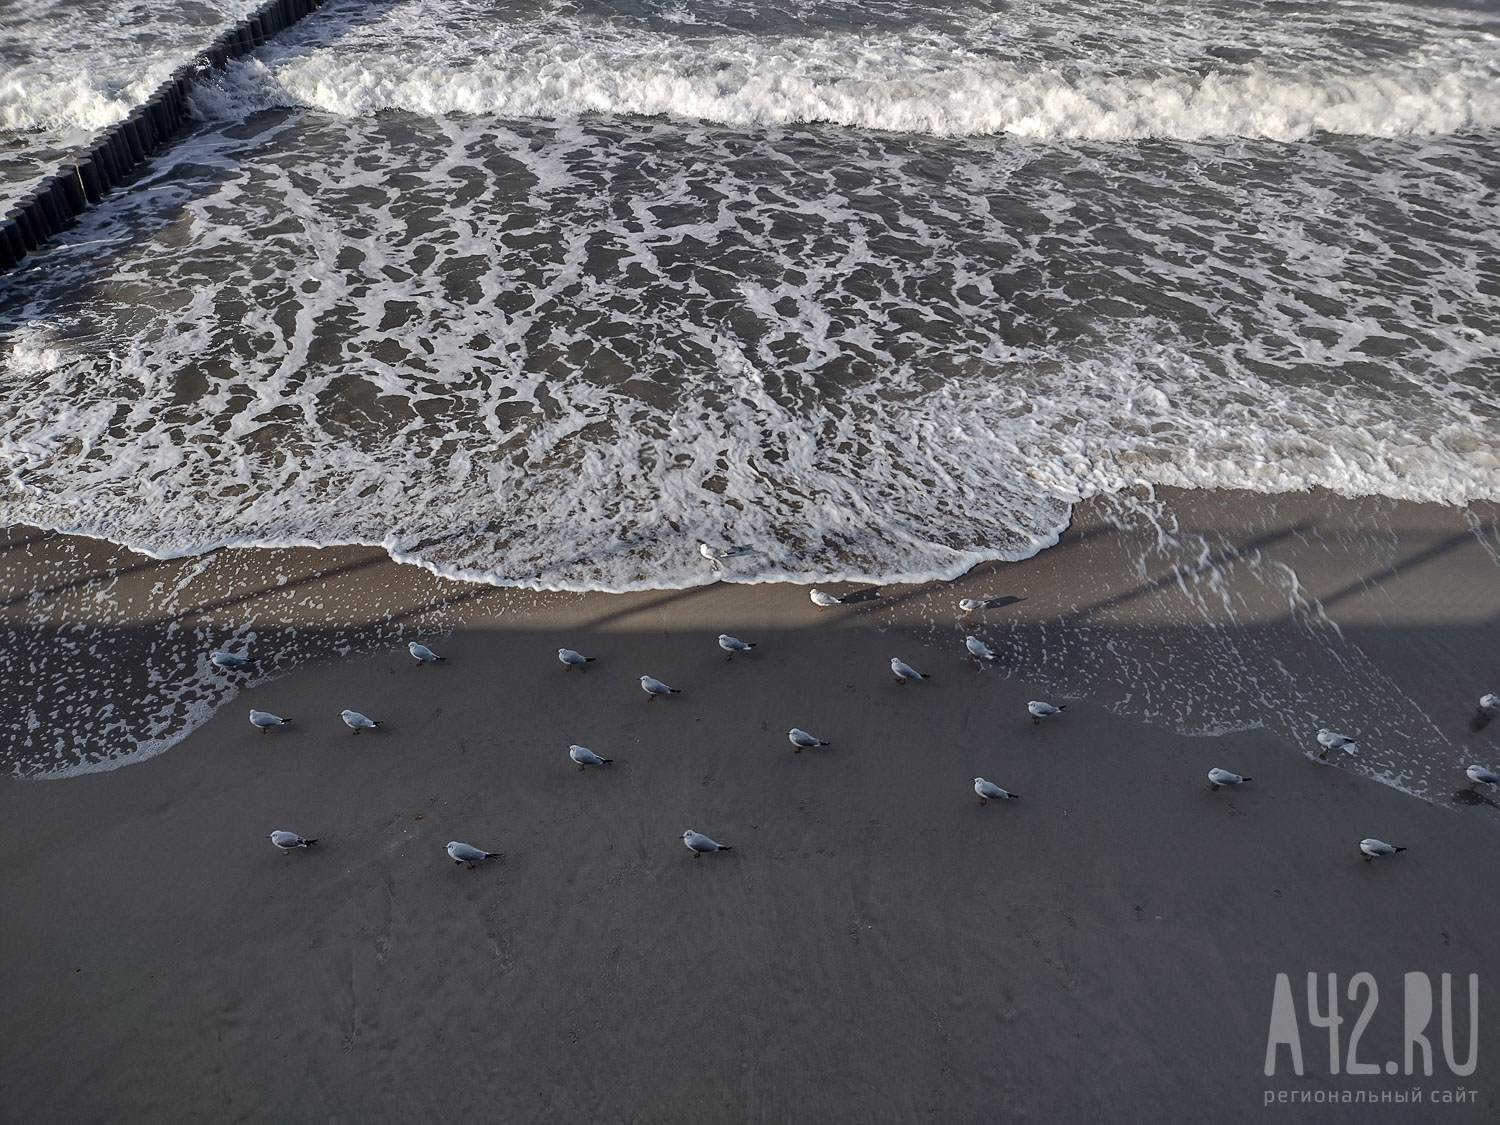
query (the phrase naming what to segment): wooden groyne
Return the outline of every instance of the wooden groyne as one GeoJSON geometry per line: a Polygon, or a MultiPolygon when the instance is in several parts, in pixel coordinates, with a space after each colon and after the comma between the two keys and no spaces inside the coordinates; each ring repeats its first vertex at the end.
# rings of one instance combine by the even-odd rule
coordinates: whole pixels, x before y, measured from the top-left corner
{"type": "Polygon", "coordinates": [[[251,15],[228,28],[122,120],[96,136],[84,151],[67,159],[57,170],[12,204],[0,220],[0,270],[10,269],[66,228],[89,207],[96,204],[178,134],[191,118],[187,97],[193,84],[266,43],[271,37],[319,7],[325,0],[270,0],[251,15]]]}

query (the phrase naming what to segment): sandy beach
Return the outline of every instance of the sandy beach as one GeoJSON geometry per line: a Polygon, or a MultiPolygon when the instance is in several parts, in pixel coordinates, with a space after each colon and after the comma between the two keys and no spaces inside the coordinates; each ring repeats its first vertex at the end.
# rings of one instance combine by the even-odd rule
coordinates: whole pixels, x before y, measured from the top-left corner
{"type": "Polygon", "coordinates": [[[1465,763],[1500,764],[1500,724],[1470,730],[1476,696],[1499,689],[1495,511],[1209,492],[1164,497],[1157,527],[1125,526],[1108,503],[1085,504],[1056,548],[917,589],[829,583],[849,603],[818,613],[805,586],[735,584],[626,595],[543,593],[448,584],[368,550],[244,552],[166,563],[14,530],[3,560],[13,652],[82,621],[107,640],[76,654],[78,682],[134,683],[215,635],[249,636],[267,666],[185,740],[146,762],[78,777],[0,783],[4,987],[0,1119],[37,1122],[204,1121],[1474,1121],[1500,1116],[1486,1024],[1500,910],[1496,803],[1467,789],[1465,763]],[[1404,980],[1453,974],[1453,1057],[1469,1055],[1468,974],[1480,977],[1477,1068],[1457,1074],[1444,1054],[1440,1004],[1427,1027],[1434,1074],[1402,1072],[1404,980]],[[1277,974],[1292,983],[1304,1074],[1283,1045],[1265,1073],[1277,974]],[[1327,1031],[1308,1020],[1307,974],[1336,974],[1342,1029],[1335,1070],[1327,1031]],[[1320,722],[1363,720],[1369,749],[1345,764],[1315,760],[1320,722]],[[1368,1003],[1360,972],[1379,985],[1355,1058],[1378,1072],[1348,1074],[1349,1040],[1368,1003]],[[455,838],[503,855],[470,871],[443,854],[455,838]],[[695,859],[679,838],[690,826],[734,847],[695,859]],[[978,775],[1021,795],[981,807],[970,786],[978,775]],[[383,728],[354,737],[338,718],[345,706],[382,720],[383,728]],[[320,841],[284,856],[265,837],[280,827],[320,841]],[[251,706],[296,719],[262,736],[244,718],[251,706]],[[1366,836],[1409,849],[1367,864],[1356,846],[1366,836]],[[833,744],[794,755],[785,732],[795,725],[833,744]],[[581,772],[567,759],[573,742],[615,761],[581,772]],[[895,655],[933,678],[898,686],[886,665],[895,655]],[[1254,779],[1236,790],[1209,791],[1214,765],[1254,779]],[[1063,716],[1034,725],[1028,699],[1068,703],[1063,716]],[[723,631],[758,645],[728,662],[714,640],[723,631]],[[598,658],[579,673],[558,664],[560,644],[598,658]],[[997,651],[990,668],[965,658],[970,633],[997,651]],[[404,652],[413,637],[447,660],[419,667],[404,652]],[[648,703],[642,673],[682,690],[648,703]],[[965,622],[954,607],[967,595],[992,604],[965,622]],[[1257,725],[1255,699],[1275,696],[1279,710],[1257,725]]]}

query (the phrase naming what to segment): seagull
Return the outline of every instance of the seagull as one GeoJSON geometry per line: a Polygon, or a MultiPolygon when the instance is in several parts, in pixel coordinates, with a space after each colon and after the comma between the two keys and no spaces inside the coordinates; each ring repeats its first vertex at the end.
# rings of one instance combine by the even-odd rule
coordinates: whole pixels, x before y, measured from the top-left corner
{"type": "Polygon", "coordinates": [[[500,853],[490,853],[458,841],[450,841],[446,846],[447,855],[454,860],[455,864],[467,864],[468,869],[473,869],[478,861],[500,857],[500,853]]]}
{"type": "Polygon", "coordinates": [[[642,675],[640,679],[641,688],[648,694],[648,702],[653,702],[658,695],[665,695],[671,693],[680,693],[680,689],[676,689],[648,675],[642,675]]]}
{"type": "Polygon", "coordinates": [[[1471,789],[1477,788],[1477,784],[1483,783],[1493,787],[1500,784],[1500,775],[1490,770],[1476,764],[1468,767],[1465,773],[1471,782],[1471,789]]]}
{"type": "Polygon", "coordinates": [[[830,606],[841,604],[841,599],[815,588],[810,591],[809,598],[819,608],[820,612],[830,606]]]}
{"type": "Polygon", "coordinates": [[[374,729],[383,725],[382,721],[372,720],[360,713],[346,709],[341,712],[341,716],[345,724],[357,735],[364,729],[374,729]]]}
{"type": "Polygon", "coordinates": [[[1326,760],[1328,749],[1341,749],[1349,755],[1353,755],[1358,744],[1355,740],[1325,728],[1318,730],[1317,740],[1324,749],[1319,755],[1320,759],[1326,760]]]}
{"type": "Polygon", "coordinates": [[[1211,789],[1217,791],[1221,786],[1234,787],[1253,779],[1216,767],[1207,772],[1211,789]]]}
{"type": "Polygon", "coordinates": [[[407,646],[412,657],[421,664],[446,661],[446,657],[440,656],[422,644],[413,641],[407,646]]]}
{"type": "Polygon", "coordinates": [[[1366,838],[1360,842],[1359,848],[1363,855],[1366,862],[1370,862],[1373,858],[1388,856],[1408,849],[1404,847],[1397,847],[1373,838],[1366,838]]]}
{"type": "Polygon", "coordinates": [[[698,539],[697,543],[700,555],[709,562],[714,571],[722,571],[722,565],[718,553],[704,541],[698,539]]]}
{"type": "Polygon", "coordinates": [[[264,734],[270,727],[288,724],[292,722],[292,718],[283,718],[268,712],[251,709],[249,713],[249,721],[264,734]]]}
{"type": "Polygon", "coordinates": [[[319,842],[316,838],[306,839],[293,832],[282,830],[274,830],[268,837],[274,845],[280,849],[283,854],[288,854],[292,848],[307,848],[319,842]]]}
{"type": "Polygon", "coordinates": [[[898,683],[903,685],[910,679],[921,680],[930,678],[930,675],[920,673],[897,657],[893,657],[890,661],[890,667],[898,683]]]}
{"type": "Polygon", "coordinates": [[[1039,724],[1043,718],[1054,716],[1066,710],[1067,704],[1055,706],[1045,701],[1028,701],[1027,710],[1032,715],[1034,725],[1039,724]]]}
{"type": "Polygon", "coordinates": [[[586,747],[574,744],[569,746],[569,756],[578,766],[581,773],[587,766],[598,766],[612,762],[612,759],[602,758],[586,747]]]}
{"type": "Polygon", "coordinates": [[[1500,695],[1490,693],[1482,696],[1479,700],[1478,705],[1480,712],[1486,715],[1492,716],[1500,712],[1500,695]]]}
{"type": "Polygon", "coordinates": [[[755,643],[746,643],[727,634],[720,634],[718,638],[718,646],[726,652],[726,660],[731,660],[736,652],[747,652],[757,647],[755,643]]]}
{"type": "Polygon", "coordinates": [[[578,652],[565,647],[558,649],[558,659],[570,671],[575,667],[581,667],[597,658],[584,656],[578,652]]]}
{"type": "Polygon", "coordinates": [[[975,636],[967,636],[965,642],[966,648],[971,655],[981,662],[988,660],[993,662],[997,655],[975,636]]]}
{"type": "Polygon", "coordinates": [[[244,667],[255,662],[250,657],[219,650],[215,650],[210,653],[209,658],[212,664],[223,670],[232,670],[244,667]]]}
{"type": "Polygon", "coordinates": [[[965,616],[969,615],[983,608],[985,603],[981,600],[970,598],[962,598],[958,604],[960,609],[965,616]]]}
{"type": "Polygon", "coordinates": [[[793,727],[788,734],[788,738],[794,748],[794,753],[800,753],[802,750],[832,745],[830,742],[820,740],[799,728],[793,727]]]}
{"type": "Polygon", "coordinates": [[[695,858],[704,853],[731,850],[731,846],[721,844],[694,830],[690,829],[684,831],[681,838],[687,848],[693,852],[695,858]]]}
{"type": "Polygon", "coordinates": [[[1007,791],[980,777],[975,777],[973,787],[975,792],[979,798],[981,805],[987,804],[990,799],[1018,799],[1019,795],[1007,791]]]}

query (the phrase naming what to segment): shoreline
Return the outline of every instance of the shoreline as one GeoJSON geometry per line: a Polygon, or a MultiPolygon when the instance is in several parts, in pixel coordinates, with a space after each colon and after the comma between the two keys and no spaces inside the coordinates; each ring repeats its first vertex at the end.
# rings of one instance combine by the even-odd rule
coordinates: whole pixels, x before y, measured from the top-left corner
{"type": "MultiPolygon", "coordinates": [[[[1360,589],[1325,606],[1370,665],[1339,664],[1348,692],[1396,667],[1435,715],[1456,692],[1445,677],[1477,653],[1471,623],[1493,592],[1450,580],[1476,564],[1445,516],[1399,507],[1345,512],[1271,543],[1253,518],[1232,531],[1240,555],[1194,577],[1136,549],[1105,511],[1084,512],[1050,559],[974,572],[956,586],[881,591],[819,614],[801,587],[725,585],[616,597],[473,589],[467,601],[438,601],[394,564],[352,554],[308,581],[249,566],[238,582],[262,621],[316,610],[352,631],[302,639],[296,669],[254,682],[166,755],[51,786],[0,781],[0,892],[6,904],[3,1116],[20,1120],[524,1119],[943,1120],[1264,1120],[1266,1094],[1320,1097],[1318,1121],[1367,1121],[1356,1095],[1474,1091],[1468,1117],[1498,1114],[1500,1079],[1483,1048],[1473,1074],[1452,1073],[1431,1025],[1435,1076],[1331,1073],[1325,1032],[1306,1019],[1305,974],[1373,975],[1382,997],[1357,1049],[1362,1062],[1401,1060],[1404,974],[1479,978],[1483,1006],[1499,902],[1493,801],[1415,800],[1348,767],[1326,766],[1268,727],[1195,738],[1127,713],[1104,691],[1058,691],[1069,675],[1105,683],[1107,663],[1079,669],[1090,650],[1138,663],[1154,649],[1191,677],[1225,666],[1213,623],[1181,624],[1179,596],[1229,582],[1234,630],[1327,645],[1326,629],[1248,580],[1285,564],[1273,545],[1297,546],[1307,593],[1360,589]],[[1277,974],[1292,981],[1305,1074],[1263,1072],[1277,974]],[[380,639],[399,626],[449,659],[421,668],[396,643],[361,655],[353,621],[362,611],[380,639]],[[1400,527],[1395,565],[1339,526],[1400,527]],[[470,872],[442,854],[452,838],[504,855],[470,872]],[[1004,603],[964,630],[953,605],[962,590],[1004,603]],[[320,838],[316,848],[283,856],[264,838],[274,827],[320,838]],[[677,837],[690,826],[735,848],[693,859],[677,837]],[[971,631],[1001,654],[1000,668],[977,670],[961,650],[971,631]],[[977,774],[1022,795],[980,808],[969,784],[977,774]],[[1354,847],[1366,835],[1410,849],[1368,865],[1354,847]],[[262,736],[244,720],[251,705],[297,719],[262,736]],[[934,678],[897,687],[885,663],[898,654],[934,678]],[[833,744],[794,756],[784,732],[796,724],[833,744]],[[581,773],[566,756],[573,741],[616,761],[581,773]],[[1241,790],[1208,791],[1210,765],[1253,777],[1241,790]],[[648,672],[684,691],[649,704],[635,680],[648,672]],[[1027,698],[1070,703],[1064,717],[1032,725],[1027,698]],[[387,724],[355,737],[338,721],[350,706],[387,724]],[[727,662],[713,639],[725,630],[759,646],[727,662]],[[584,673],[561,668],[559,644],[599,657],[584,673]]],[[[186,636],[225,607],[157,598],[155,613],[186,636]]],[[[1220,497],[1193,510],[1176,505],[1174,539],[1195,554],[1220,497]]],[[[112,597],[124,606],[163,579],[151,568],[116,576],[112,597]]],[[[1459,1062],[1469,1040],[1463,999],[1453,1015],[1459,1062]]],[[[1461,745],[1499,753],[1497,724],[1461,745]]],[[[1434,1121],[1427,1100],[1393,1119],[1434,1121]]],[[[1344,1003],[1344,1050],[1360,1005],[1344,1003]]],[[[1259,520],[1297,529],[1301,511],[1259,520]]],[[[194,580],[235,586],[211,566],[194,580]]]]}

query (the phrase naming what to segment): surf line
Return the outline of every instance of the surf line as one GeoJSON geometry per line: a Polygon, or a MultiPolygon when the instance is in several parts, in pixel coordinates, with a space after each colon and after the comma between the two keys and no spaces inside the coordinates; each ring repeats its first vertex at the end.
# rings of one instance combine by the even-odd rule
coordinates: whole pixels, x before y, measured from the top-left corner
{"type": "Polygon", "coordinates": [[[151,96],[119,122],[102,131],[82,153],[68,157],[56,171],[10,207],[0,220],[0,271],[12,268],[60,233],[89,207],[99,204],[106,194],[127,181],[139,166],[168,144],[191,117],[187,99],[193,84],[264,45],[273,36],[324,5],[324,0],[269,0],[254,13],[225,29],[212,43],[179,68],[151,96]]]}

